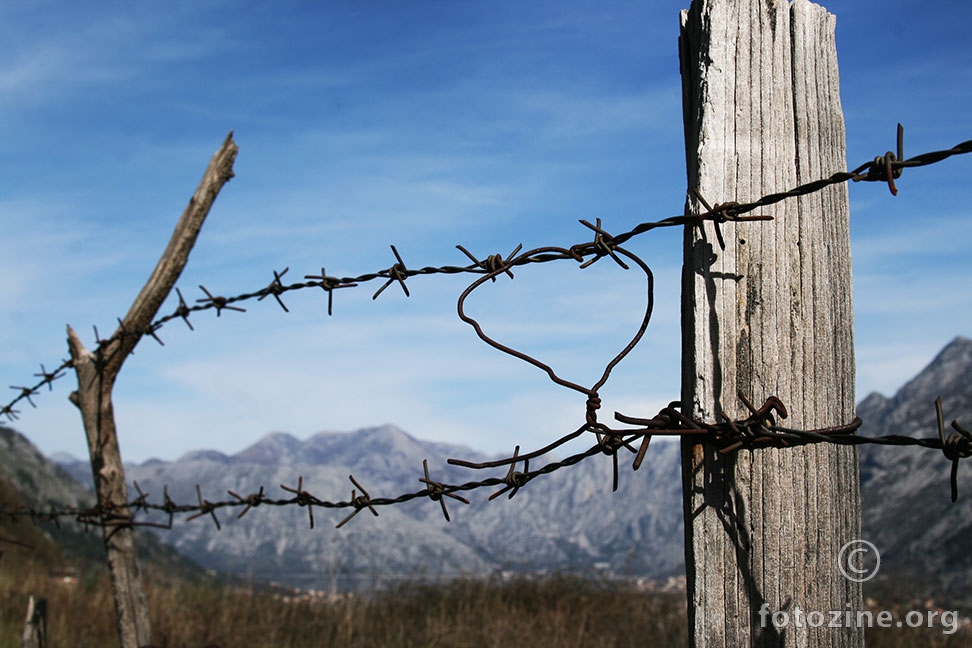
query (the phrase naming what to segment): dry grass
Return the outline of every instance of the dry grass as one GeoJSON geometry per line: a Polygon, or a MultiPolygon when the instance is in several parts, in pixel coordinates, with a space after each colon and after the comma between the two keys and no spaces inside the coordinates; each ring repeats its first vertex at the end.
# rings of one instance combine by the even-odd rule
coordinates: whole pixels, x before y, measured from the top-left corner
{"type": "Polygon", "coordinates": [[[646,594],[571,577],[555,577],[538,581],[521,579],[505,582],[464,579],[443,585],[415,583],[363,598],[351,598],[330,602],[303,599],[285,601],[273,593],[200,587],[190,591],[167,589],[153,607],[158,643],[170,646],[190,645],[307,647],[333,645],[371,647],[496,647],[512,645],[576,647],[666,645],[685,644],[683,603],[679,596],[646,594]]]}
{"type": "MultiPolygon", "coordinates": [[[[682,596],[635,592],[625,587],[564,576],[535,580],[462,580],[444,585],[414,583],[366,597],[325,600],[283,596],[279,593],[228,587],[215,583],[181,585],[150,580],[151,612],[155,645],[167,647],[239,646],[295,648],[335,645],[369,647],[496,647],[512,645],[574,647],[669,645],[685,645],[686,639],[682,596]]],[[[17,646],[29,595],[44,596],[48,601],[50,646],[116,646],[113,627],[113,606],[105,575],[89,576],[87,581],[71,586],[51,582],[33,572],[16,574],[7,569],[0,580],[0,648],[17,646]]]]}
{"type": "MultiPolygon", "coordinates": [[[[156,576],[148,579],[155,646],[170,648],[257,647],[292,648],[330,646],[367,647],[454,647],[485,648],[515,645],[538,647],[681,646],[688,644],[683,595],[640,592],[622,584],[559,576],[541,579],[487,580],[460,580],[440,585],[411,582],[372,596],[334,600],[288,597],[271,591],[227,586],[215,582],[193,583],[166,581],[156,576]]],[[[89,573],[75,586],[52,582],[36,566],[8,564],[0,571],[0,648],[18,646],[29,594],[48,599],[50,647],[108,647],[117,645],[113,625],[113,606],[104,570],[89,573]]],[[[921,646],[951,647],[970,644],[969,634],[943,635],[939,629],[890,629],[867,632],[868,646],[882,648],[921,646]]]]}

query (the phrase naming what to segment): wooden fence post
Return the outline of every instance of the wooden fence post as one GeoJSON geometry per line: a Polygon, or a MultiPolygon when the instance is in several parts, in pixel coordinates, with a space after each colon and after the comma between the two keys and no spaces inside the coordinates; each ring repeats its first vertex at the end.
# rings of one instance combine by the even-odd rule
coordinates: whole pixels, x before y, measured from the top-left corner
{"type": "MultiPolygon", "coordinates": [[[[686,228],[683,279],[683,406],[693,417],[711,422],[748,416],[737,395],[742,393],[758,405],[768,396],[777,395],[789,409],[788,427],[811,429],[849,423],[855,414],[848,198],[844,184],[808,196],[790,199],[765,210],[775,221],[722,224],[723,249],[713,223],[686,228]]],[[[862,604],[860,584],[846,580],[836,568],[841,545],[861,536],[857,448],[823,444],[718,454],[711,444],[698,444],[685,436],[682,455],[690,638],[693,646],[862,646],[862,628],[829,628],[831,609],[854,619],[862,604]]],[[[709,202],[748,201],[847,168],[834,35],[835,18],[808,0],[693,0],[691,8],[682,12],[681,53],[688,184],[709,202]]],[[[695,198],[688,199],[686,214],[706,211],[695,198]]]]}
{"type": "Polygon", "coordinates": [[[112,584],[121,648],[137,648],[151,643],[148,607],[136,552],[124,470],[117,437],[111,394],[114,383],[124,361],[144,334],[151,333],[151,323],[182,271],[206,217],[221,188],[233,175],[233,165],[238,150],[231,132],[210,162],[200,184],[177,224],[164,253],[124,319],[107,343],[92,352],[86,349],[72,328],[68,326],[68,343],[78,381],[78,390],[69,397],[80,410],[87,438],[98,505],[105,508],[102,518],[105,545],[112,584]]]}
{"type": "Polygon", "coordinates": [[[47,604],[46,599],[42,597],[35,600],[33,596],[29,596],[29,600],[24,628],[22,634],[22,648],[46,648],[47,644],[47,604]]]}

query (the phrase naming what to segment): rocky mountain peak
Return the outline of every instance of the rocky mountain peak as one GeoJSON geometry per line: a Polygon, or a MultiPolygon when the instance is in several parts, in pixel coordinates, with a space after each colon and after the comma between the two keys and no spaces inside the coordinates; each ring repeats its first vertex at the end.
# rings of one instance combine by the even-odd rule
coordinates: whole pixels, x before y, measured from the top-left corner
{"type": "Polygon", "coordinates": [[[933,400],[941,394],[943,400],[957,393],[962,392],[972,379],[972,340],[962,337],[956,337],[938,353],[934,359],[914,378],[904,385],[895,396],[895,401],[914,400],[933,400]]]}
{"type": "Polygon", "coordinates": [[[233,460],[238,463],[250,463],[266,465],[275,465],[298,462],[300,459],[303,442],[289,433],[281,432],[274,432],[265,436],[252,445],[232,456],[233,460]]]}
{"type": "MultiPolygon", "coordinates": [[[[177,461],[177,463],[198,461],[210,461],[218,463],[229,463],[233,460],[223,453],[215,450],[196,450],[183,454],[177,461]]],[[[143,465],[151,465],[154,463],[164,463],[159,460],[155,459],[143,463],[143,465]]]]}

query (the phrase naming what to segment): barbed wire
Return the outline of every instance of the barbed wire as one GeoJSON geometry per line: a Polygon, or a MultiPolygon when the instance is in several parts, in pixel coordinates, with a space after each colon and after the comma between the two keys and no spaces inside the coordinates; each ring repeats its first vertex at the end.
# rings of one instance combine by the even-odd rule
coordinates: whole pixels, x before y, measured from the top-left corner
{"type": "Polygon", "coordinates": [[[454,484],[436,481],[431,478],[427,460],[423,460],[423,475],[417,479],[425,487],[390,497],[373,497],[352,474],[349,479],[353,487],[349,499],[335,501],[323,499],[305,489],[302,476],[298,476],[297,486],[279,485],[293,497],[270,498],[263,484],[247,496],[228,489],[229,499],[212,501],[204,497],[200,486],[196,484],[197,502],[179,504],[169,496],[168,485],[163,485],[162,502],[151,502],[136,480],[133,484],[138,496],[125,503],[107,502],[89,507],[0,507],[0,514],[14,520],[26,517],[37,523],[52,522],[59,525],[61,518],[72,519],[86,526],[106,527],[131,526],[171,529],[176,515],[187,514],[186,523],[208,515],[218,530],[223,528],[216,513],[223,509],[243,509],[234,516],[239,519],[258,506],[280,507],[295,506],[307,508],[310,529],[315,527],[313,508],[352,510],[335,527],[341,528],[362,511],[367,510],[378,517],[377,508],[425,498],[439,503],[445,520],[450,521],[445,498],[471,504],[461,493],[487,488],[500,487],[487,498],[491,501],[505,494],[511,499],[531,481],[600,454],[613,457],[613,491],[619,487],[618,453],[624,448],[635,455],[631,465],[636,472],[642,465],[651,439],[656,436],[689,436],[712,443],[722,453],[769,447],[783,448],[823,442],[841,445],[860,445],[871,444],[921,447],[940,450],[952,464],[951,478],[952,500],[957,500],[957,467],[960,459],[972,456],[972,435],[956,421],[952,421],[953,432],[946,437],[940,397],[936,402],[939,436],[923,438],[895,435],[866,437],[855,434],[863,422],[858,418],[844,425],[813,430],[798,430],[778,425],[776,419],[788,417],[787,407],[777,397],[771,396],[757,409],[745,395],[739,394],[740,400],[749,412],[748,417],[712,424],[689,419],[681,410],[678,402],[671,403],[651,419],[642,419],[615,413],[615,420],[638,428],[616,430],[600,424],[598,441],[585,451],[545,463],[539,468],[530,470],[530,462],[549,454],[551,447],[560,445],[577,436],[578,432],[570,433],[551,446],[522,455],[518,445],[510,458],[476,462],[450,458],[448,464],[475,470],[506,467],[505,475],[454,484]],[[164,523],[136,519],[139,513],[161,512],[168,517],[164,523]]]}
{"type": "MultiPolygon", "coordinates": [[[[107,346],[122,335],[150,336],[160,344],[165,345],[158,333],[170,320],[181,319],[193,331],[189,315],[214,308],[218,317],[225,310],[245,312],[238,304],[252,300],[261,301],[271,295],[285,312],[290,312],[280,297],[286,293],[311,288],[321,288],[328,296],[328,315],[333,315],[333,290],[355,287],[377,280],[385,280],[372,296],[375,300],[393,283],[398,283],[406,296],[410,295],[405,280],[418,276],[467,273],[486,275],[494,278],[503,272],[513,278],[512,270],[515,266],[574,258],[585,268],[606,255],[618,260],[613,250],[632,238],[660,228],[689,225],[698,226],[707,220],[715,223],[720,245],[724,243],[719,225],[728,222],[773,220],[769,215],[744,216],[749,212],[791,198],[811,194],[830,186],[851,181],[887,182],[892,194],[898,194],[895,182],[904,168],[927,166],[957,155],[972,153],[972,139],[949,148],[921,154],[908,159],[903,159],[903,127],[898,124],[897,154],[889,152],[850,171],[834,173],[829,177],[800,185],[787,191],[769,194],[749,203],[727,202],[710,205],[697,191],[693,192],[706,210],[696,215],[678,215],[651,222],[643,222],[622,233],[611,235],[601,227],[599,219],[595,226],[583,219],[581,224],[594,231],[594,240],[576,244],[568,248],[539,248],[532,254],[519,254],[520,246],[504,258],[501,254],[492,254],[481,260],[459,244],[455,247],[473,262],[465,266],[449,265],[409,268],[394,245],[390,246],[396,262],[388,268],[352,277],[329,276],[322,265],[320,274],[303,275],[306,281],[284,285],[281,279],[290,271],[289,266],[280,272],[273,270],[273,281],[266,287],[228,297],[214,294],[203,285],[198,286],[205,295],[191,306],[186,302],[180,289],[176,288],[179,304],[173,312],[157,319],[142,331],[119,330],[109,338],[101,339],[94,327],[97,346],[94,353],[101,355],[107,346]]],[[[22,413],[14,407],[23,399],[36,408],[32,399],[46,384],[51,392],[51,384],[73,366],[72,360],[66,358],[50,373],[41,364],[41,372],[33,374],[40,381],[28,386],[10,385],[18,394],[0,409],[0,414],[12,422],[22,413]]]]}
{"type": "MultiPolygon", "coordinates": [[[[350,474],[353,487],[349,501],[322,500],[304,489],[301,475],[295,487],[280,485],[294,497],[271,499],[261,485],[257,492],[244,496],[228,490],[233,499],[214,501],[206,500],[197,484],[197,503],[175,503],[163,486],[163,502],[154,504],[135,482],[138,497],[127,503],[106,501],[89,508],[69,507],[0,509],[0,514],[56,522],[67,516],[89,526],[147,526],[171,529],[174,514],[188,513],[187,522],[208,514],[219,529],[218,509],[243,506],[238,519],[258,505],[307,507],[310,526],[314,527],[313,508],[353,509],[339,524],[339,529],[366,508],[377,517],[377,508],[423,498],[439,502],[445,519],[450,520],[444,497],[468,504],[469,500],[457,493],[500,486],[488,499],[508,493],[511,499],[528,482],[602,453],[613,458],[613,490],[619,487],[618,453],[624,448],[634,454],[633,470],[640,468],[652,436],[696,436],[715,445],[723,453],[763,447],[786,447],[824,442],[842,445],[878,444],[939,449],[952,464],[951,482],[952,500],[956,501],[958,460],[972,456],[972,435],[953,420],[953,432],[946,437],[940,399],[938,403],[939,437],[917,438],[900,435],[864,437],[855,434],[861,423],[859,418],[844,425],[814,430],[798,430],[778,426],[775,417],[787,418],[786,406],[772,395],[757,409],[745,395],[738,395],[749,414],[746,418],[713,423],[691,420],[675,401],[648,420],[615,413],[615,421],[637,428],[613,428],[598,421],[599,393],[614,367],[639,343],[650,321],[653,304],[653,275],[645,261],[621,245],[627,240],[654,229],[714,222],[720,245],[724,245],[719,225],[730,222],[773,220],[771,215],[743,215],[762,207],[848,181],[884,181],[896,195],[895,181],[903,168],[929,165],[956,155],[972,152],[972,139],[949,149],[903,159],[903,130],[899,124],[897,155],[890,152],[849,172],[843,172],[747,203],[717,203],[712,207],[697,191],[693,193],[706,210],[696,215],[681,215],[639,225],[621,234],[611,235],[597,218],[595,225],[581,219],[580,223],[593,232],[593,239],[567,247],[539,247],[521,253],[519,245],[506,257],[496,253],[481,260],[459,244],[458,249],[472,261],[472,265],[408,268],[395,246],[390,246],[396,262],[387,269],[352,277],[330,277],[323,266],[319,275],[304,275],[308,281],[286,285],[281,281],[291,268],[273,272],[273,282],[258,290],[229,297],[214,294],[200,284],[205,296],[190,307],[177,287],[178,306],[175,311],[154,321],[143,332],[120,329],[109,339],[101,339],[95,326],[96,354],[104,354],[108,344],[121,335],[150,336],[164,346],[157,333],[164,325],[178,317],[191,329],[190,314],[209,309],[246,312],[238,303],[272,296],[284,312],[290,312],[280,296],[299,289],[320,288],[327,292],[329,316],[333,307],[333,291],[383,279],[372,300],[397,281],[406,296],[410,294],[405,280],[420,275],[471,273],[481,275],[458,297],[458,317],[471,325],[484,343],[543,370],[554,383],[586,395],[584,423],[545,447],[521,455],[518,445],[511,457],[479,463],[449,458],[449,464],[475,470],[506,467],[506,475],[452,485],[432,480],[424,461],[423,489],[390,497],[374,497],[350,474]],[[504,274],[514,279],[513,269],[528,264],[571,259],[586,268],[607,256],[627,271],[631,262],[646,274],[647,302],[641,324],[629,343],[606,364],[601,376],[590,388],[562,379],[548,364],[490,338],[464,309],[465,301],[479,286],[504,274]],[[596,443],[587,450],[531,471],[529,466],[587,432],[596,436],[596,443]],[[169,516],[165,524],[135,519],[140,512],[161,511],[169,516]]],[[[34,386],[10,386],[21,393],[0,411],[13,421],[19,413],[14,407],[21,399],[36,407],[32,398],[74,365],[66,359],[51,373],[41,364],[40,382],[34,386]]]]}

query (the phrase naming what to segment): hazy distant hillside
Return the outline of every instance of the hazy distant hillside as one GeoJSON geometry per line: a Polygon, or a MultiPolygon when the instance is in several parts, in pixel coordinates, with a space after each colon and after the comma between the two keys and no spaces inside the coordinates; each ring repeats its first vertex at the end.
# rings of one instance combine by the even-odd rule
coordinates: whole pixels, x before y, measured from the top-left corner
{"type": "MultiPolygon", "coordinates": [[[[15,492],[12,496],[25,505],[37,510],[46,510],[50,508],[75,507],[85,508],[95,505],[94,494],[68,473],[87,470],[86,484],[91,482],[90,467],[87,462],[73,462],[69,471],[48,459],[25,437],[12,429],[0,425],[0,475],[15,492]]],[[[64,517],[56,524],[49,522],[37,524],[37,530],[60,546],[67,562],[91,561],[98,562],[105,561],[101,529],[84,527],[69,517],[64,517]]],[[[187,575],[199,570],[198,566],[183,558],[151,534],[139,532],[138,553],[148,566],[172,573],[176,572],[187,575]]],[[[0,529],[33,525],[29,518],[14,520],[0,517],[0,529]]],[[[20,533],[19,529],[10,533],[20,533]]]]}

